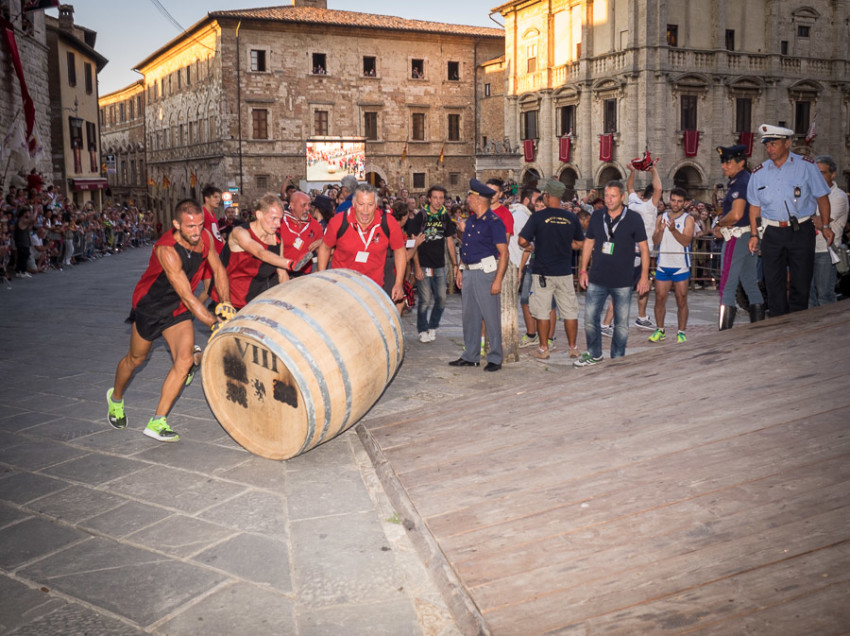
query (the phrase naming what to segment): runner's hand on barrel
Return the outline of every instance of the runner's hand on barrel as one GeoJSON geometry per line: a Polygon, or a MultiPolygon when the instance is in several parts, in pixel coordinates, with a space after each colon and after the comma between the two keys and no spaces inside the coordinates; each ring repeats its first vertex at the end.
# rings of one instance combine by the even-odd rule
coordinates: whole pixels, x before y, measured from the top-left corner
{"type": "Polygon", "coordinates": [[[218,320],[217,320],[210,326],[211,332],[210,338],[211,338],[216,335],[219,329],[224,325],[226,321],[218,320]]]}
{"type": "Polygon", "coordinates": [[[216,306],[215,311],[215,315],[222,319],[225,322],[231,319],[236,315],[237,311],[230,303],[221,302],[216,306]]]}

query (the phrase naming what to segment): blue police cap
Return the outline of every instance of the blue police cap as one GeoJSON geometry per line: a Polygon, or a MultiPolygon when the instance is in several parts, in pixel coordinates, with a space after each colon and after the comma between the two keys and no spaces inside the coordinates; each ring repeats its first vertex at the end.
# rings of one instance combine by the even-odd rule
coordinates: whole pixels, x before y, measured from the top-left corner
{"type": "Polygon", "coordinates": [[[720,157],[721,163],[723,163],[733,159],[738,160],[747,160],[747,146],[739,144],[726,147],[721,146],[717,146],[716,149],[720,157]]]}
{"type": "Polygon", "coordinates": [[[470,192],[473,192],[483,197],[492,198],[497,192],[480,181],[476,179],[470,179],[469,186],[470,192]]]}

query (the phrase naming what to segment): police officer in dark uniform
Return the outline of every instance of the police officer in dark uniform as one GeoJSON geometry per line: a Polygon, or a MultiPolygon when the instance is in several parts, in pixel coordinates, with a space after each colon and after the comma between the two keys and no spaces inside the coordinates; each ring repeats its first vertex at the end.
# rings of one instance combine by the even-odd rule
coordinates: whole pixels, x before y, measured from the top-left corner
{"type": "Polygon", "coordinates": [[[763,270],[770,314],[774,316],[807,309],[814,265],[816,231],[811,218],[819,212],[824,226],[823,235],[829,246],[835,237],[829,226],[831,209],[828,197],[830,190],[813,159],[789,152],[793,130],[763,123],[759,128],[768,159],[753,170],[748,186],[747,199],[750,205],[750,221],[751,233],[748,246],[751,253],[758,251],[757,221],[760,216],[764,232],[761,244],[763,270]],[[786,276],[790,281],[790,291],[787,295],[786,276]]]}
{"type": "Polygon", "coordinates": [[[462,292],[462,313],[464,340],[464,351],[460,358],[449,363],[452,367],[479,366],[481,353],[480,345],[481,323],[483,318],[490,345],[485,371],[498,371],[502,364],[501,315],[501,285],[509,261],[507,245],[506,229],[503,223],[490,209],[490,201],[496,192],[476,179],[471,179],[467,200],[467,204],[472,214],[466,222],[458,224],[458,229],[463,233],[460,254],[461,265],[456,274],[456,285],[462,292]]]}
{"type": "Polygon", "coordinates": [[[715,235],[724,240],[720,286],[721,302],[719,314],[719,330],[732,328],[737,310],[736,298],[739,281],[748,297],[751,323],[765,318],[764,298],[758,286],[758,255],[749,251],[750,226],[749,207],[747,200],[747,192],[750,176],[747,166],[747,148],[744,144],[717,148],[723,173],[728,179],[727,192],[721,203],[722,215],[715,227],[715,235]]]}

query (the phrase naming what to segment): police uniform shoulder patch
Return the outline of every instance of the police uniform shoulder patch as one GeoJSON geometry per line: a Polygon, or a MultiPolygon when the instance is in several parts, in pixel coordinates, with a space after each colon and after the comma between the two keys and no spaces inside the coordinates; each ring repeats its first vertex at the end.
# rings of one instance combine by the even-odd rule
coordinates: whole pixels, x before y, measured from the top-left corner
{"type": "Polygon", "coordinates": [[[814,164],[815,162],[813,158],[809,156],[802,156],[802,159],[807,162],[814,164]]]}
{"type": "Polygon", "coordinates": [[[736,191],[731,194],[731,197],[734,199],[739,197],[739,192],[736,191]]]}
{"type": "Polygon", "coordinates": [[[753,174],[757,172],[763,168],[764,164],[765,163],[761,163],[752,170],[752,172],[753,174]]]}

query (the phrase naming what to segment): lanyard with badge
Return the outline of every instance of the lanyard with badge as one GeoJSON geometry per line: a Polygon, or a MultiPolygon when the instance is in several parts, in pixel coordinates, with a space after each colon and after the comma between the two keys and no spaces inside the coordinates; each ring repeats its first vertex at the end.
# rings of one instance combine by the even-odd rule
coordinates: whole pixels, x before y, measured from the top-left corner
{"type": "Polygon", "coordinates": [[[358,251],[355,257],[355,262],[360,263],[367,263],[369,254],[368,250],[370,245],[379,226],[379,223],[374,224],[369,232],[368,236],[364,233],[355,219],[355,227],[364,246],[363,251],[358,251]]]}
{"type": "MultiPolygon", "coordinates": [[[[288,216],[284,216],[283,219],[288,229],[292,234],[296,234],[296,238],[293,242],[293,247],[296,249],[300,249],[304,243],[300,235],[309,227],[309,223],[305,223],[304,227],[299,231],[293,229],[288,220],[288,216]]],[[[296,221],[296,228],[297,226],[297,219],[296,221]]]]}
{"type": "Polygon", "coordinates": [[[606,236],[606,240],[602,245],[602,253],[608,255],[612,255],[614,250],[614,242],[615,232],[619,224],[625,216],[627,210],[624,209],[617,220],[613,221],[607,211],[603,216],[603,227],[606,236]]]}

